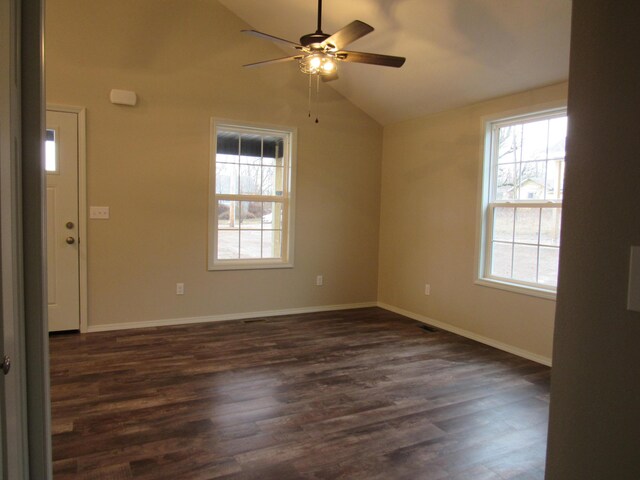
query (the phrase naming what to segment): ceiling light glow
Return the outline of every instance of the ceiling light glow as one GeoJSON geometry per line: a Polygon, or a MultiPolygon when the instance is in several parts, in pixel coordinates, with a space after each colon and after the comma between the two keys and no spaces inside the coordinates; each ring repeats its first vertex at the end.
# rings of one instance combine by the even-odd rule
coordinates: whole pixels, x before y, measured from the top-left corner
{"type": "Polygon", "coordinates": [[[337,69],[337,63],[335,60],[334,56],[324,53],[314,53],[299,60],[300,71],[312,75],[326,75],[333,74],[337,69]]]}
{"type": "Polygon", "coordinates": [[[329,59],[323,63],[322,66],[323,71],[327,73],[330,73],[334,71],[336,67],[335,63],[330,59],[329,59]]]}
{"type": "Polygon", "coordinates": [[[322,64],[322,60],[317,56],[312,56],[309,62],[309,66],[313,69],[318,69],[322,64]]]}

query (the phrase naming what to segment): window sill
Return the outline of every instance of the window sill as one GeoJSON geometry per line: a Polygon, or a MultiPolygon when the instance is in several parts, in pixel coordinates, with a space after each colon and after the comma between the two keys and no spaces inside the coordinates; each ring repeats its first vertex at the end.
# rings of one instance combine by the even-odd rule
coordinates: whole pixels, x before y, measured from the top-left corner
{"type": "Polygon", "coordinates": [[[293,263],[271,262],[262,262],[258,263],[253,261],[251,262],[239,262],[219,263],[215,263],[209,266],[208,270],[211,271],[246,270],[280,269],[287,268],[293,268],[293,263]]]}
{"type": "Polygon", "coordinates": [[[478,285],[507,291],[554,301],[556,300],[556,292],[550,290],[511,283],[494,279],[484,278],[479,278],[474,283],[478,285]]]}

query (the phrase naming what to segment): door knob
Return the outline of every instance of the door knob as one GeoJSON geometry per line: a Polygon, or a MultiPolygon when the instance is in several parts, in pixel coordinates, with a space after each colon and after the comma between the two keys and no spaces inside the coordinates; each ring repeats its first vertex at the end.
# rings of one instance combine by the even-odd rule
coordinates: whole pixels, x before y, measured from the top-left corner
{"type": "Polygon", "coordinates": [[[5,376],[9,373],[11,366],[11,361],[10,357],[5,355],[1,364],[0,366],[5,376]]]}
{"type": "Polygon", "coordinates": [[[70,236],[65,239],[66,243],[70,245],[75,243],[75,238],[70,236]]]}

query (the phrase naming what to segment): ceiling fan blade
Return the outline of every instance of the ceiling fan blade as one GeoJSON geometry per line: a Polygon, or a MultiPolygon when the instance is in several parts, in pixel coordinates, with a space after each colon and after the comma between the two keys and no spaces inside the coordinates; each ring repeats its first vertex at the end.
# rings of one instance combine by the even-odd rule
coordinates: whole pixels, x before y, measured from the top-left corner
{"type": "Polygon", "coordinates": [[[343,61],[348,62],[361,63],[384,66],[399,68],[405,63],[406,59],[407,58],[401,57],[361,52],[347,51],[336,51],[336,57],[343,61]]]}
{"type": "Polygon", "coordinates": [[[338,31],[322,42],[322,46],[332,45],[335,49],[340,50],[356,40],[373,31],[375,29],[367,24],[359,20],[355,20],[340,30],[338,31]]]}
{"type": "Polygon", "coordinates": [[[296,60],[304,57],[301,55],[297,55],[299,56],[293,56],[285,57],[269,60],[258,62],[243,65],[243,67],[249,67],[249,68],[267,65],[271,64],[282,63],[289,61],[296,60]]]}
{"type": "Polygon", "coordinates": [[[284,39],[254,30],[241,30],[241,32],[250,35],[260,38],[272,41],[286,44],[294,48],[299,49],[304,48],[300,44],[284,39]]]}

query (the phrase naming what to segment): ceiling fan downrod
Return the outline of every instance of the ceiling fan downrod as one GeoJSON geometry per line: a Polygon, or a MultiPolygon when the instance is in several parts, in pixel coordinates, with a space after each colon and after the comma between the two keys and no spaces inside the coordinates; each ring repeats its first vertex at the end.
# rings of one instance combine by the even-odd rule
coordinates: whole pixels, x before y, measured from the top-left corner
{"type": "Polygon", "coordinates": [[[322,0],[318,0],[318,12],[317,29],[316,33],[322,33],[321,25],[322,21],[322,0]]]}
{"type": "Polygon", "coordinates": [[[322,0],[318,0],[318,7],[317,30],[313,33],[303,35],[300,39],[300,44],[305,47],[320,50],[322,49],[321,44],[331,35],[325,34],[322,30],[322,0]]]}

